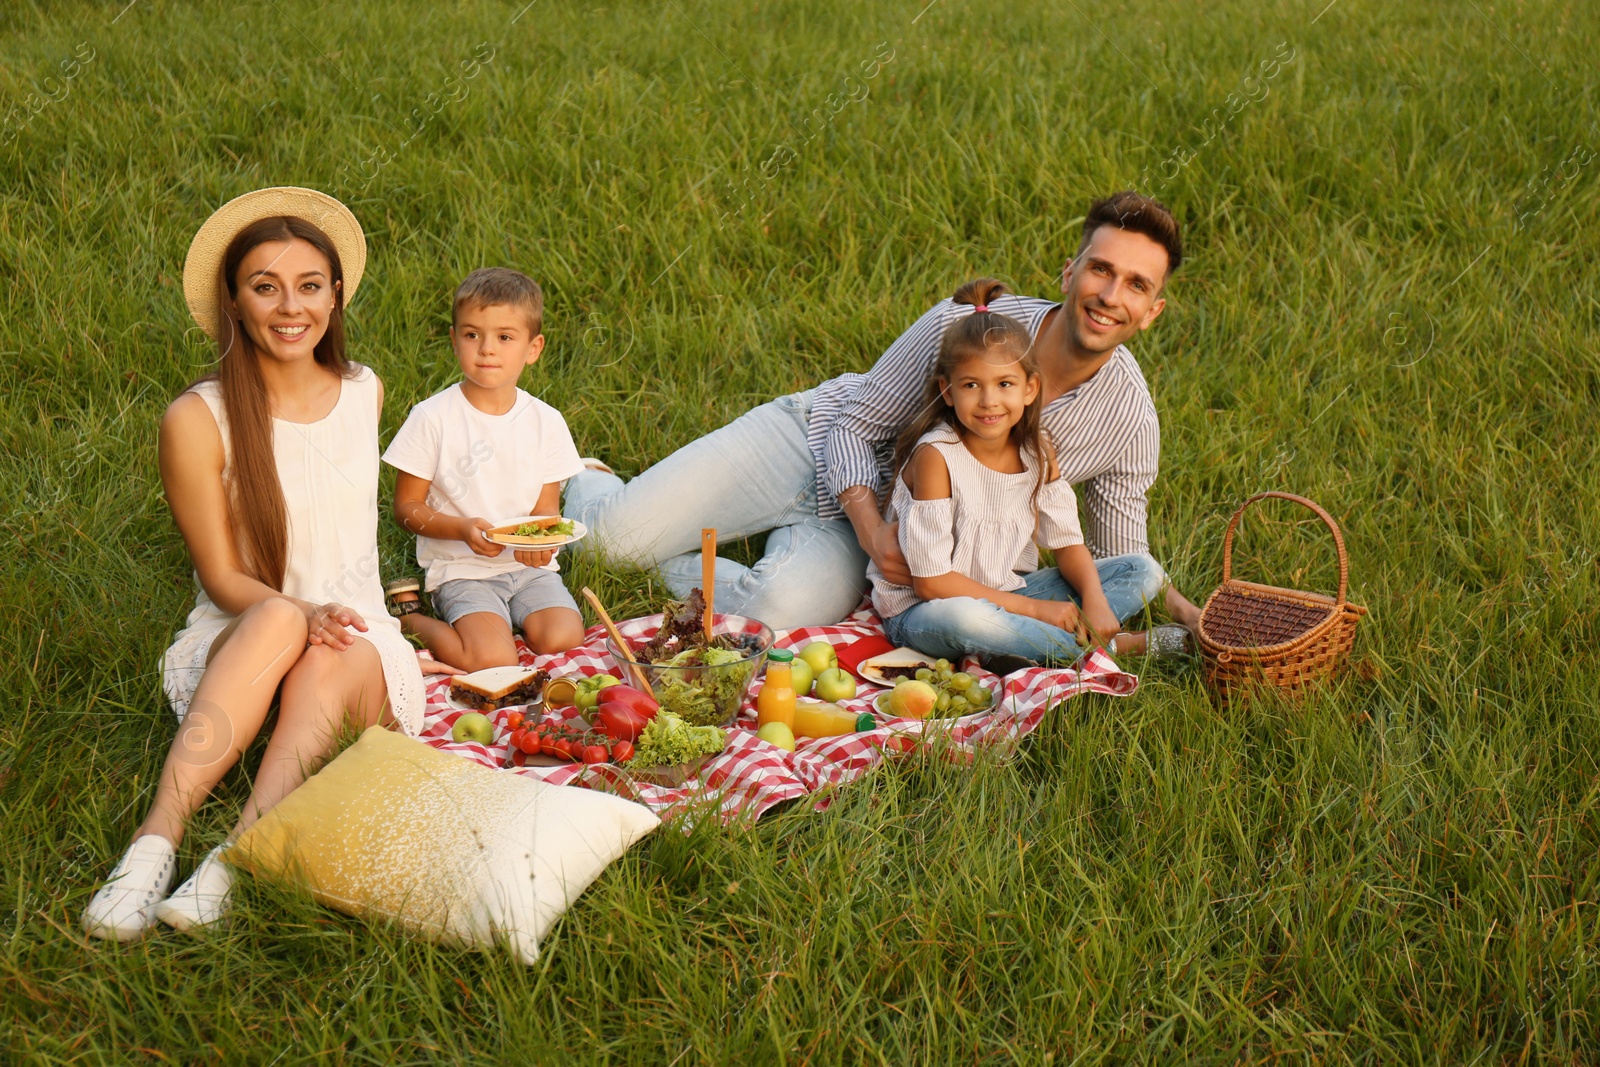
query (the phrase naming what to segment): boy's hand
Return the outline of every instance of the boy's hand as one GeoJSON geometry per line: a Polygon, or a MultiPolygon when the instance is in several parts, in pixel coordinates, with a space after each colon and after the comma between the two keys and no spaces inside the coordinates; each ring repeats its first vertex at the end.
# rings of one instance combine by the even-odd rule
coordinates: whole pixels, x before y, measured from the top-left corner
{"type": "Polygon", "coordinates": [[[494,528],[494,524],[486,519],[480,518],[462,520],[464,528],[459,536],[472,550],[476,554],[488,557],[499,556],[503,550],[503,546],[489,540],[484,536],[485,532],[494,528]]]}
{"type": "Polygon", "coordinates": [[[537,568],[547,566],[556,555],[556,549],[535,550],[531,549],[516,549],[513,556],[518,562],[527,566],[537,568]]]}

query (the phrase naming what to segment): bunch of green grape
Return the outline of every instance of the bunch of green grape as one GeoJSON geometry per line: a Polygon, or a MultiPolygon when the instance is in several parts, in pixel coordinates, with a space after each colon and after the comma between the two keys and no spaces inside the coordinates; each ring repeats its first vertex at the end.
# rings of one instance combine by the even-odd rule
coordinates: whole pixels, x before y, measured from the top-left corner
{"type": "MultiPolygon", "coordinates": [[[[955,671],[950,660],[941,658],[930,667],[921,667],[915,672],[914,680],[924,682],[933,687],[937,695],[934,715],[941,717],[958,717],[989,708],[993,701],[993,693],[989,688],[979,685],[974,677],[966,672],[955,671]]],[[[901,684],[912,679],[900,679],[901,684]]],[[[879,697],[880,701],[886,698],[885,694],[879,697]]]]}

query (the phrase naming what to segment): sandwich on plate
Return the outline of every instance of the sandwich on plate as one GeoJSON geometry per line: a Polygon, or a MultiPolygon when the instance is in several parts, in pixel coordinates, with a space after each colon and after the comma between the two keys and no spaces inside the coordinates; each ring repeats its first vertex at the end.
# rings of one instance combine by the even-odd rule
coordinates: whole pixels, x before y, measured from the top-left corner
{"type": "Polygon", "coordinates": [[[546,671],[515,667],[500,667],[471,673],[452,676],[450,684],[450,694],[458,702],[474,710],[488,711],[534,703],[539,700],[549,676],[546,671]]]}
{"type": "Polygon", "coordinates": [[[574,535],[575,528],[572,520],[557,515],[535,517],[519,522],[493,528],[486,533],[489,539],[502,544],[521,546],[534,546],[564,543],[574,535]]]}

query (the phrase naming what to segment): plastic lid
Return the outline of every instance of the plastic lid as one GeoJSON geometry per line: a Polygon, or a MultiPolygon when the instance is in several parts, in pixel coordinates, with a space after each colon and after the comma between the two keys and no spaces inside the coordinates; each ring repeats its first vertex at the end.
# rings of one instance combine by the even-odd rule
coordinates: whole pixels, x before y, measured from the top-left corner
{"type": "Polygon", "coordinates": [[[794,653],[781,649],[773,649],[768,652],[768,659],[772,661],[783,662],[790,662],[795,658],[794,653]]]}

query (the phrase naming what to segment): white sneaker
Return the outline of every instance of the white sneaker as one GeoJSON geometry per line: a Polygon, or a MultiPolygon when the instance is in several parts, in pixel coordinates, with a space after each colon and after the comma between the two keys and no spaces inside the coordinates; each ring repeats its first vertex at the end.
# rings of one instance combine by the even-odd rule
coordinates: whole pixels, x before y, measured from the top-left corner
{"type": "Polygon", "coordinates": [[[133,842],[103,886],[92,899],[83,915],[83,927],[90,936],[125,941],[138,937],[155,923],[154,908],[166,894],[172,883],[175,871],[175,847],[160,835],[143,835],[133,842]]]}
{"type": "Polygon", "coordinates": [[[233,873],[219,857],[228,846],[224,843],[207,854],[187,881],[154,909],[154,917],[180,931],[198,930],[221,920],[227,913],[233,873]]]}

